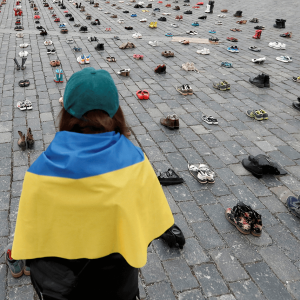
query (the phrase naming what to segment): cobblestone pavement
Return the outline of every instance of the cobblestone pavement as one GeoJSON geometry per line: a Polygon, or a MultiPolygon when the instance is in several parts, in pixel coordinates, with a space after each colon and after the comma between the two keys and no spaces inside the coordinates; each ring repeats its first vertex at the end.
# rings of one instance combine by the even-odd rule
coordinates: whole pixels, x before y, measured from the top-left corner
{"type": "MultiPolygon", "coordinates": [[[[65,78],[69,79],[73,73],[85,67],[78,64],[76,58],[79,54],[72,51],[73,46],[82,48],[84,54],[91,54],[91,66],[109,71],[117,84],[122,107],[132,131],[131,140],[145,151],[156,171],[165,171],[170,166],[185,179],[185,184],[163,188],[176,221],[186,236],[186,244],[183,250],[170,249],[160,240],[154,241],[149,249],[148,264],[140,271],[140,288],[142,299],[161,300],[196,300],[300,299],[300,222],[288,212],[285,203],[287,196],[300,194],[300,114],[290,106],[300,94],[300,85],[292,81],[292,76],[299,75],[299,19],[295,12],[299,12],[299,2],[271,0],[263,1],[216,1],[214,12],[195,29],[190,24],[205,12],[204,5],[197,11],[191,8],[196,2],[185,8],[181,0],[170,8],[165,8],[166,1],[162,4],[153,3],[153,7],[160,7],[162,12],[172,12],[165,22],[158,22],[157,30],[149,30],[148,23],[139,23],[140,19],[146,17],[148,21],[155,20],[139,9],[116,2],[122,10],[100,1],[101,12],[85,1],[86,11],[101,21],[101,26],[91,26],[85,15],[68,2],[64,3],[77,22],[89,26],[90,34],[79,33],[57,5],[53,4],[55,12],[67,26],[69,33],[63,36],[41,1],[36,1],[41,17],[41,24],[47,28],[48,36],[40,36],[35,26],[29,2],[24,0],[22,4],[23,13],[24,39],[16,38],[14,27],[15,18],[13,14],[14,0],[2,6],[0,29],[1,104],[0,125],[0,252],[13,236],[24,172],[47,147],[55,135],[60,107],[58,100],[63,94],[65,83],[57,84],[53,81],[55,70],[48,62],[55,57],[61,60],[65,78]],[[243,236],[224,218],[224,209],[234,206],[240,199],[262,214],[264,229],[261,237],[243,236]],[[290,174],[279,178],[271,176],[256,179],[242,167],[241,160],[251,154],[255,155],[265,153],[282,165],[290,174]],[[185,31],[197,29],[198,37],[209,38],[209,29],[215,29],[221,45],[183,45],[164,36],[167,32],[184,36],[185,31]],[[201,185],[190,176],[187,170],[187,162],[206,163],[217,173],[216,184],[201,185]],[[243,10],[243,19],[260,18],[260,25],[265,25],[261,40],[252,39],[255,24],[237,25],[233,13],[237,10],[243,10]],[[28,127],[32,128],[36,142],[34,150],[21,152],[17,144],[18,130],[25,132],[28,127]],[[22,49],[18,45],[23,42],[30,43],[26,71],[16,71],[13,60],[22,49]],[[262,71],[270,75],[272,88],[259,89],[250,84],[248,78],[262,71]],[[159,119],[171,113],[176,113],[180,119],[180,130],[172,131],[160,126],[159,119]],[[269,121],[258,122],[246,117],[245,110],[261,107],[269,112],[269,121]],[[192,84],[194,95],[183,97],[174,88],[184,83],[192,84]],[[225,79],[231,84],[231,91],[221,92],[212,87],[212,82],[225,79]],[[231,44],[225,40],[227,36],[237,37],[240,53],[234,54],[225,51],[231,44]],[[33,111],[24,112],[16,108],[16,102],[25,98],[33,102],[33,111]],[[96,36],[105,44],[105,51],[97,52],[94,48],[97,44],[86,41],[89,35],[96,36]],[[176,30],[170,26],[178,12],[171,10],[177,4],[184,19],[176,30]],[[219,126],[209,126],[201,120],[202,114],[213,115],[219,119],[219,126]],[[150,101],[138,101],[134,93],[139,89],[147,89],[150,93],[150,101]],[[57,55],[47,55],[43,41],[51,38],[57,51],[57,55]],[[181,64],[193,61],[201,73],[188,72],[181,69],[181,64]],[[276,50],[268,47],[268,42],[277,41],[286,42],[287,50],[276,50]],[[281,30],[273,28],[275,18],[287,18],[286,29],[281,30]],[[154,68],[161,63],[167,64],[167,75],[154,74],[154,68]],[[118,45],[127,41],[135,42],[137,49],[119,50],[118,45]],[[293,56],[293,63],[285,64],[274,59],[283,54],[293,56]],[[119,77],[116,72],[125,67],[131,68],[130,77],[119,77]],[[266,63],[261,66],[252,63],[250,58],[267,57],[266,63]],[[204,46],[211,50],[211,55],[201,56],[195,50],[204,46]],[[25,89],[17,86],[20,79],[30,79],[31,85],[25,89]],[[174,50],[175,58],[163,58],[160,53],[165,50],[174,50]],[[286,41],[278,35],[291,30],[295,35],[286,41]],[[224,69],[220,67],[222,61],[233,62],[234,69],[224,69]],[[262,52],[257,54],[248,50],[251,45],[262,47],[262,52]],[[227,18],[221,19],[217,16],[223,8],[228,8],[227,18]],[[130,36],[138,30],[143,36],[142,40],[135,40],[130,36]],[[145,54],[144,60],[133,60],[133,53],[145,54]],[[116,57],[117,62],[109,63],[104,59],[109,55],[116,57]],[[137,13],[137,19],[121,12],[128,9],[132,13],[137,13]],[[147,43],[151,40],[159,41],[159,47],[152,47],[147,43]],[[105,11],[118,14],[118,19],[111,19],[105,11]],[[66,44],[66,37],[74,37],[75,44],[66,44]],[[233,26],[244,30],[237,33],[230,31],[233,26]],[[186,9],[192,9],[193,15],[183,14],[186,9]],[[133,26],[134,30],[128,32],[123,26],[133,26]],[[124,24],[116,23],[119,18],[126,19],[124,24]],[[112,32],[105,32],[105,27],[112,27],[112,32]],[[222,27],[214,24],[219,20],[223,22],[222,27]],[[122,41],[112,40],[116,34],[122,41]]],[[[0,299],[30,300],[34,298],[33,289],[27,276],[14,280],[6,268],[3,252],[0,258],[0,299]]]]}

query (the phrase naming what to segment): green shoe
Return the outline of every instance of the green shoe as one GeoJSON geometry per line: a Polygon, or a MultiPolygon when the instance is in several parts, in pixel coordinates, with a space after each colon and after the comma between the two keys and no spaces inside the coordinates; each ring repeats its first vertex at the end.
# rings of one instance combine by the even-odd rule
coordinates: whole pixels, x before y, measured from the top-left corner
{"type": "Polygon", "coordinates": [[[5,255],[6,263],[11,273],[14,278],[18,278],[22,276],[24,271],[24,264],[23,260],[14,260],[11,256],[11,254],[12,244],[8,244],[5,250],[5,255]]]}
{"type": "Polygon", "coordinates": [[[226,83],[225,85],[224,82],[219,82],[221,83],[213,83],[213,87],[222,91],[226,91],[227,87],[226,83]]]}
{"type": "Polygon", "coordinates": [[[263,115],[263,119],[266,120],[268,119],[268,113],[262,109],[260,109],[260,113],[263,115]]]}
{"type": "Polygon", "coordinates": [[[263,114],[259,111],[261,110],[247,110],[246,112],[247,116],[248,116],[257,120],[263,120],[263,114]]]}

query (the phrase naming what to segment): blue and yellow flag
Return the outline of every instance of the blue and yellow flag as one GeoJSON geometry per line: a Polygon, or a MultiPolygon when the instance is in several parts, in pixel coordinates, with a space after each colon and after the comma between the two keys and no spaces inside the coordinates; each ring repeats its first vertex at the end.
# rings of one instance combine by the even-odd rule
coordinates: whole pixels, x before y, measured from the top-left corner
{"type": "Polygon", "coordinates": [[[113,132],[98,134],[83,134],[63,131],[56,134],[55,138],[49,146],[30,167],[25,176],[20,202],[12,253],[14,259],[31,259],[45,257],[59,257],[67,259],[78,259],[82,258],[93,259],[104,257],[112,253],[120,253],[132,267],[139,268],[145,265],[147,260],[147,247],[152,240],[158,237],[175,223],[167,201],[153,168],[143,152],[124,136],[113,132]]]}

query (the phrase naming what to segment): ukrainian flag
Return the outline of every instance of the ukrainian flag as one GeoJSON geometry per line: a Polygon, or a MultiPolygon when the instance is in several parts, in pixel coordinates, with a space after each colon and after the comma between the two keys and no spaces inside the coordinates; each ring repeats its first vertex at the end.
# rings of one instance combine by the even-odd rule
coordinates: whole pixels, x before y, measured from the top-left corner
{"type": "Polygon", "coordinates": [[[20,202],[12,252],[12,256],[15,260],[48,257],[59,257],[67,259],[97,259],[113,253],[120,253],[132,267],[139,268],[145,265],[147,260],[147,248],[150,242],[161,235],[175,223],[167,201],[152,166],[143,152],[124,136],[114,132],[98,134],[83,134],[63,131],[56,134],[55,138],[49,146],[30,167],[25,176],[20,202]]]}

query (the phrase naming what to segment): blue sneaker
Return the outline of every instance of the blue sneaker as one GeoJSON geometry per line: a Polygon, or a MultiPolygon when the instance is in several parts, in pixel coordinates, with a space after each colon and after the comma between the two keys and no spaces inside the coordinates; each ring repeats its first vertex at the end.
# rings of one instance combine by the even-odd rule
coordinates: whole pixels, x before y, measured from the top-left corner
{"type": "Polygon", "coordinates": [[[153,11],[159,11],[160,13],[160,8],[154,8],[153,11]]]}
{"type": "Polygon", "coordinates": [[[131,17],[137,17],[137,15],[136,14],[132,14],[131,17]]]}
{"type": "Polygon", "coordinates": [[[192,26],[199,26],[199,23],[198,22],[194,22],[193,24],[192,22],[192,26]]]}
{"type": "Polygon", "coordinates": [[[56,69],[56,73],[54,78],[54,82],[59,83],[60,81],[60,70],[58,69],[56,69]]]}
{"type": "Polygon", "coordinates": [[[173,37],[173,34],[171,33],[166,33],[165,36],[169,37],[173,37]]]}
{"type": "Polygon", "coordinates": [[[60,24],[59,27],[60,28],[64,28],[67,27],[63,24],[60,24]]]}
{"type": "Polygon", "coordinates": [[[300,218],[300,197],[299,195],[298,199],[292,196],[289,196],[287,199],[286,203],[289,211],[294,215],[299,218],[300,218]]]}
{"type": "Polygon", "coordinates": [[[214,30],[211,30],[208,32],[213,34],[217,32],[214,30]]]}

